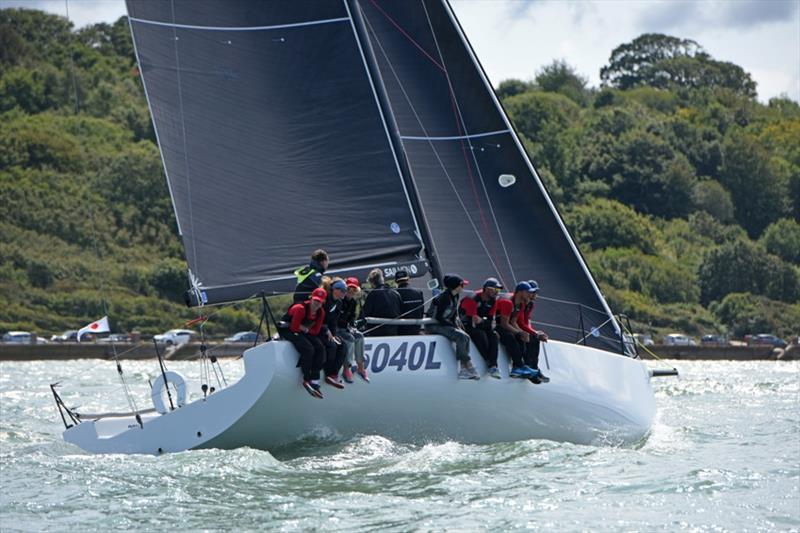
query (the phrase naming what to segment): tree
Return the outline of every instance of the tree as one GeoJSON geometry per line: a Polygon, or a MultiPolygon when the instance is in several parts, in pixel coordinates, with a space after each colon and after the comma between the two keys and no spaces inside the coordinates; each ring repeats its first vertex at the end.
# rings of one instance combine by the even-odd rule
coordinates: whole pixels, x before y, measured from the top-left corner
{"type": "Polygon", "coordinates": [[[600,77],[604,85],[608,85],[621,89],[626,89],[636,86],[648,84],[653,67],[662,61],[677,57],[693,57],[702,51],[702,47],[696,42],[688,39],[682,39],[662,34],[643,34],[629,43],[623,44],[613,50],[609,59],[609,64],[601,68],[600,77]]]}
{"type": "Polygon", "coordinates": [[[709,214],[721,222],[726,223],[733,221],[733,216],[734,208],[730,193],[718,182],[714,180],[704,180],[696,183],[693,190],[692,197],[693,204],[696,208],[709,214]]]}
{"type": "Polygon", "coordinates": [[[535,86],[542,91],[548,92],[559,93],[569,98],[580,105],[585,106],[590,98],[587,89],[588,80],[584,77],[578,74],[573,67],[568,64],[563,60],[555,60],[550,64],[543,67],[538,71],[534,79],[535,86]]]}
{"type": "Polygon", "coordinates": [[[725,87],[750,98],[756,97],[756,85],[748,73],[737,65],[712,59],[696,41],[660,34],[644,34],[629,43],[621,45],[612,51],[608,64],[601,69],[600,76],[603,84],[623,89],[646,85],[665,89],[674,87],[692,89],[703,87],[725,87]]]}
{"type": "Polygon", "coordinates": [[[501,82],[496,91],[498,98],[503,99],[520,94],[524,93],[532,89],[531,83],[516,79],[508,79],[501,82]]]}
{"type": "Polygon", "coordinates": [[[786,337],[797,333],[796,328],[800,321],[800,304],[788,304],[748,293],[737,292],[729,294],[717,305],[712,306],[713,313],[726,325],[734,337],[742,337],[747,334],[772,333],[782,337],[786,337]]]}
{"type": "Polygon", "coordinates": [[[734,292],[748,292],[787,302],[796,302],[800,297],[800,280],[796,269],[782,261],[777,257],[767,253],[765,249],[749,240],[743,239],[717,247],[708,253],[700,266],[699,275],[701,290],[701,302],[707,304],[713,301],[719,301],[727,295],[734,292]]]}
{"type": "Polygon", "coordinates": [[[745,131],[735,131],[728,136],[723,146],[723,161],[719,180],[724,187],[730,191],[734,206],[734,216],[753,238],[758,237],[769,224],[788,214],[789,208],[789,169],[772,157],[769,150],[745,131]]]}
{"type": "Polygon", "coordinates": [[[788,262],[800,265],[800,224],[794,220],[786,218],[778,221],[772,224],[766,229],[759,242],[765,247],[767,251],[779,257],[788,262]]]}
{"type": "Polygon", "coordinates": [[[659,232],[647,217],[637,213],[631,208],[612,200],[602,199],[597,199],[588,204],[577,206],[565,213],[565,220],[579,243],[583,246],[593,249],[616,248],[635,248],[645,253],[651,253],[655,252],[654,237],[659,232]]]}

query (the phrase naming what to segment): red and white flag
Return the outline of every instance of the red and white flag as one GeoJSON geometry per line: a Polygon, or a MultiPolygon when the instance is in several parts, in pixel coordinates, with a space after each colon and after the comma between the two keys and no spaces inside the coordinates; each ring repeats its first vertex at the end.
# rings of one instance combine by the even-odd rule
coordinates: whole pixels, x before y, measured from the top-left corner
{"type": "Polygon", "coordinates": [[[105,333],[110,332],[110,330],[107,316],[104,317],[78,330],[77,337],[78,342],[80,342],[81,336],[85,333],[105,333]]]}

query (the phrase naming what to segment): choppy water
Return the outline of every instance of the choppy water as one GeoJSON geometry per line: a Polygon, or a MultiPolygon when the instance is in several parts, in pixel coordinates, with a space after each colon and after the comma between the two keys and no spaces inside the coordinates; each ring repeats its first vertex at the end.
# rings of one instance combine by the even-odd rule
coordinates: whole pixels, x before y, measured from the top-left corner
{"type": "MultiPolygon", "coordinates": [[[[88,455],[61,440],[62,426],[47,384],[61,377],[66,404],[75,406],[81,390],[86,408],[126,409],[111,364],[95,361],[0,363],[0,531],[210,530],[504,530],[521,528],[554,531],[800,531],[800,368],[797,363],[753,362],[677,362],[682,378],[657,380],[658,420],[649,439],[635,448],[591,447],[537,440],[480,446],[455,443],[407,445],[370,435],[344,441],[307,441],[275,455],[254,449],[196,451],[163,456],[88,455]]],[[[141,403],[146,404],[147,376],[156,370],[153,362],[125,362],[141,403]]],[[[199,363],[171,363],[170,367],[199,379],[199,363]]],[[[241,375],[239,361],[224,361],[227,379],[241,375]]]]}

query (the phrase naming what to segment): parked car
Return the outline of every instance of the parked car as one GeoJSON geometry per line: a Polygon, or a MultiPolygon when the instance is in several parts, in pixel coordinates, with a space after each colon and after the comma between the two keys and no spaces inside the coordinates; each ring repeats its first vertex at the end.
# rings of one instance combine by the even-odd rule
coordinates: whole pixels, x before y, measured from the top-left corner
{"type": "MultiPolygon", "coordinates": [[[[77,342],[77,330],[68,330],[59,335],[55,335],[51,336],[50,341],[55,342],[77,342]]],[[[90,341],[92,340],[92,333],[88,332],[84,332],[81,336],[81,342],[90,341]]]]}
{"type": "Polygon", "coordinates": [[[674,346],[694,346],[697,344],[694,339],[684,334],[674,333],[664,336],[664,344],[674,346]]]}
{"type": "Polygon", "coordinates": [[[720,335],[712,334],[706,334],[701,337],[701,344],[706,345],[726,345],[728,344],[727,340],[724,336],[720,335]]]}
{"type": "Polygon", "coordinates": [[[643,346],[653,346],[654,342],[650,334],[642,334],[636,333],[638,334],[634,334],[634,337],[639,344],[643,346]]]}
{"type": "Polygon", "coordinates": [[[131,338],[129,334],[123,333],[113,333],[105,337],[97,340],[98,343],[126,343],[131,342],[131,338]]]}
{"type": "Polygon", "coordinates": [[[257,337],[257,332],[244,331],[242,332],[238,332],[231,336],[224,339],[225,342],[238,343],[254,343],[257,337]]]}
{"type": "MultiPolygon", "coordinates": [[[[10,331],[4,334],[2,339],[3,343],[14,344],[31,344],[34,334],[24,331],[10,331]]],[[[47,340],[45,339],[36,337],[36,344],[47,344],[47,340]]]]}
{"type": "Polygon", "coordinates": [[[759,346],[768,345],[780,348],[786,348],[787,344],[786,342],[775,335],[771,334],[748,335],[746,339],[748,346],[759,346]]]}
{"type": "Polygon", "coordinates": [[[161,334],[154,336],[154,340],[158,343],[164,344],[168,346],[186,343],[190,341],[196,334],[194,331],[185,329],[173,329],[161,334]]]}

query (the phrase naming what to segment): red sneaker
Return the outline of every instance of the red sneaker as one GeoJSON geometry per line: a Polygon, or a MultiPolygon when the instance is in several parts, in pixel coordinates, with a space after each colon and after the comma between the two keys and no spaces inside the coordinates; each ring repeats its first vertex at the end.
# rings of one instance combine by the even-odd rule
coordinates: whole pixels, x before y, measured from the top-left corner
{"type": "Polygon", "coordinates": [[[357,368],[357,373],[365,382],[369,383],[370,381],[368,375],[367,370],[363,368],[359,368],[358,370],[357,368]]]}
{"type": "Polygon", "coordinates": [[[341,380],[338,376],[339,375],[329,375],[325,377],[325,382],[330,385],[336,388],[340,389],[344,389],[344,386],[341,380]]]}
{"type": "Polygon", "coordinates": [[[353,375],[352,371],[349,366],[346,366],[343,370],[343,378],[345,382],[349,384],[353,383],[353,375]]]}

